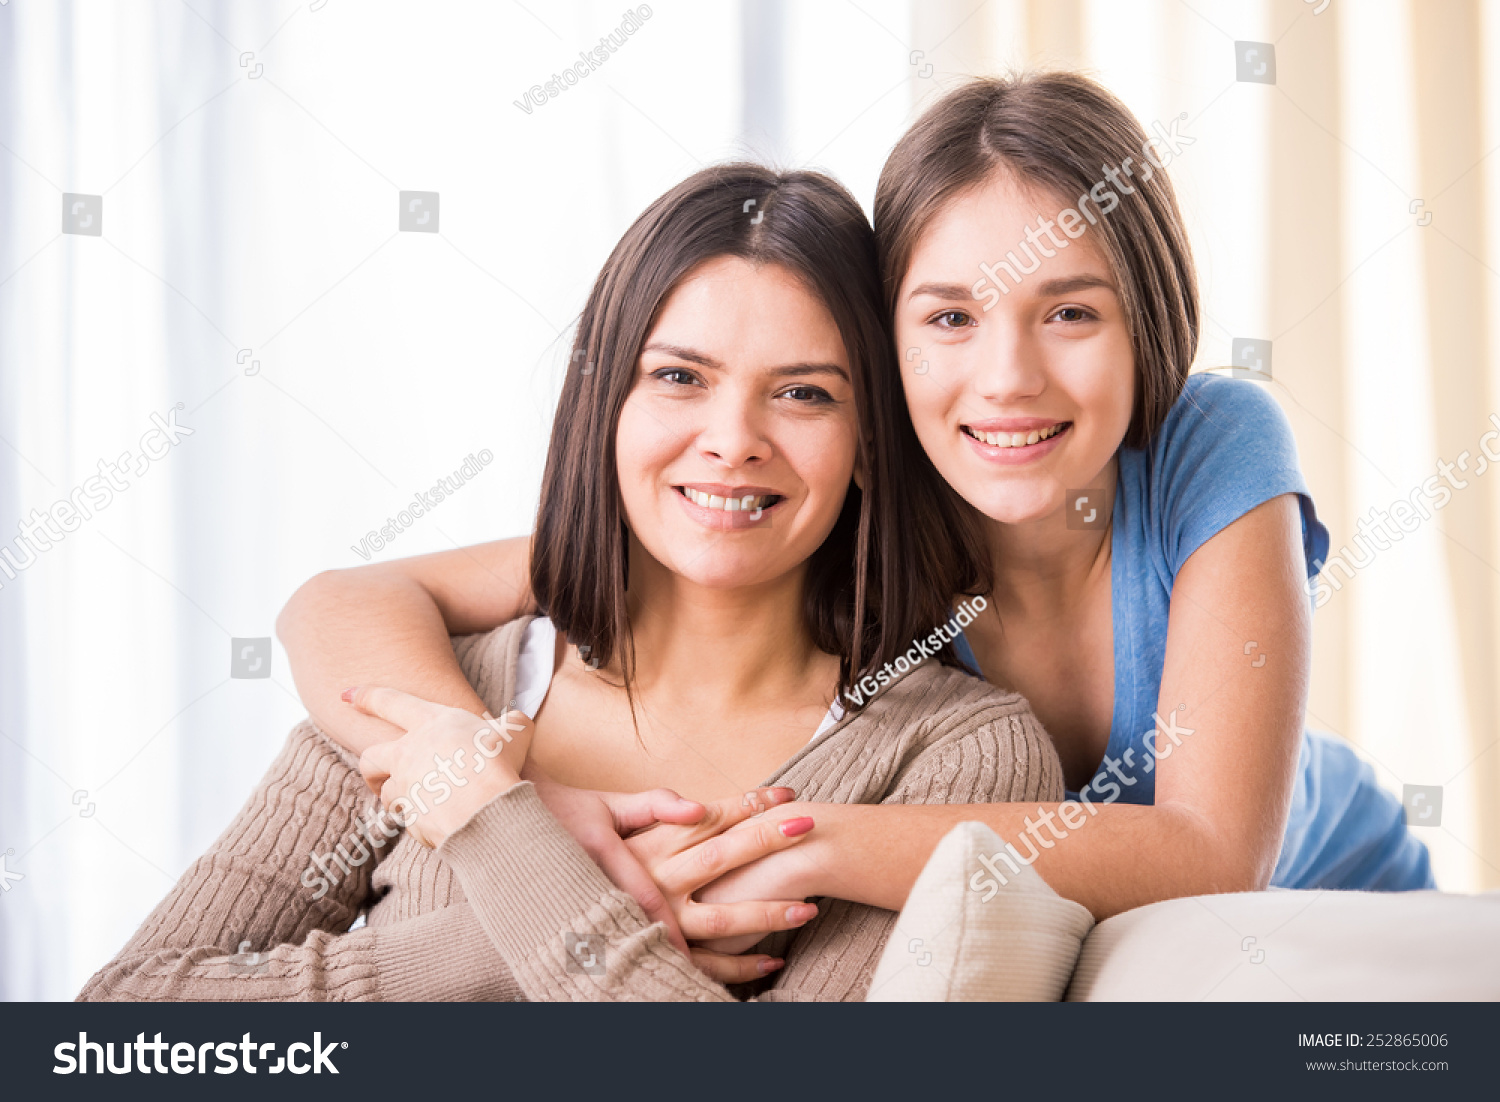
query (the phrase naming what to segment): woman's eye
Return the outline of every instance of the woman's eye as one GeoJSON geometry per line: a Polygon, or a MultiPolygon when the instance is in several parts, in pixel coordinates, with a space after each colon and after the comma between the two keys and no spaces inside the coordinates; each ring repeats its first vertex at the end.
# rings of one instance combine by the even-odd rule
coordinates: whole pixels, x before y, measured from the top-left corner
{"type": "Polygon", "coordinates": [[[1052,316],[1066,323],[1075,323],[1092,319],[1092,314],[1084,308],[1075,306],[1066,306],[1055,312],[1052,316]]]}
{"type": "Polygon", "coordinates": [[[943,328],[953,329],[966,327],[973,324],[974,318],[963,310],[946,310],[932,318],[932,322],[943,328]]]}
{"type": "Polygon", "coordinates": [[[697,380],[693,373],[683,368],[672,367],[661,369],[653,373],[653,377],[677,385],[695,385],[697,380]]]}
{"type": "Polygon", "coordinates": [[[783,392],[783,396],[791,398],[800,403],[819,403],[832,401],[831,396],[823,389],[812,386],[795,386],[783,392]]]}

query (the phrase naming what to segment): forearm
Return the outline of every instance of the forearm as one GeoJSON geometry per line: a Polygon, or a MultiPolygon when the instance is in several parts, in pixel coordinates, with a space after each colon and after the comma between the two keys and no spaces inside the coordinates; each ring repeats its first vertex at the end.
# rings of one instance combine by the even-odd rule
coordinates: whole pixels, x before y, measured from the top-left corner
{"type": "Polygon", "coordinates": [[[340,934],[314,930],[300,943],[279,944],[256,952],[234,952],[217,945],[122,953],[90,980],[76,1001],[187,1001],[200,1002],[279,1001],[461,1001],[516,1000],[520,993],[467,904],[461,903],[396,924],[340,934]]]}
{"type": "Polygon", "coordinates": [[[775,810],[776,816],[810,814],[818,826],[805,844],[776,859],[795,863],[793,895],[843,899],[899,911],[927,860],[944,834],[963,821],[981,821],[1012,844],[1017,855],[1009,861],[994,854],[994,865],[999,875],[1012,875],[1011,864],[1031,864],[1056,892],[1087,907],[1098,920],[1152,902],[1189,895],[1264,889],[1274,859],[1234,859],[1228,854],[1236,848],[1214,834],[1204,818],[1182,807],[1071,804],[1068,812],[1073,828],[1057,815],[1060,803],[941,805],[852,805],[792,803],[775,810]]]}
{"type": "Polygon", "coordinates": [[[628,895],[618,890],[546,809],[530,784],[519,784],[497,796],[443,843],[438,852],[453,868],[482,926],[529,1001],[734,1001],[727,989],[704,976],[671,942],[662,923],[652,923],[628,895]]]}
{"type": "Polygon", "coordinates": [[[323,573],[305,584],[288,603],[277,622],[278,634],[287,650],[297,691],[319,728],[356,755],[375,743],[397,738],[401,731],[385,721],[356,711],[341,700],[342,691],[353,685],[382,685],[402,689],[427,699],[481,714],[485,706],[461,672],[444,621],[434,601],[420,585],[396,575],[367,577],[356,572],[323,573]]]}
{"type": "Polygon", "coordinates": [[[526,584],[527,540],[517,539],[373,566],[321,573],[303,585],[288,602],[277,620],[277,633],[286,648],[297,690],[319,728],[356,755],[375,743],[399,737],[399,730],[385,721],[349,708],[340,698],[346,688],[358,685],[381,685],[398,688],[431,701],[482,713],[486,707],[465,677],[452,650],[450,636],[490,630],[531,610],[531,598],[526,584]]]}

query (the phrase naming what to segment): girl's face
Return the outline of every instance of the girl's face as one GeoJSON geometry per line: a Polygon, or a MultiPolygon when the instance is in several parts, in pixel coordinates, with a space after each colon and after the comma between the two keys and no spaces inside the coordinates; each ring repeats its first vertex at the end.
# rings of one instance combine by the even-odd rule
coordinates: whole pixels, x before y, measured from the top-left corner
{"type": "Polygon", "coordinates": [[[634,387],[622,407],[617,431],[616,469],[628,528],[646,551],[673,573],[713,589],[750,586],[780,578],[799,568],[826,538],[840,513],[855,466],[857,429],[849,359],[836,324],[825,306],[786,270],[725,257],[700,264],[668,297],[644,343],[634,387]]]}
{"type": "Polygon", "coordinates": [[[917,434],[941,475],[974,507],[997,522],[1019,524],[1059,514],[1068,491],[1104,487],[1105,471],[1130,426],[1134,396],[1133,351],[1110,267],[1085,230],[1074,240],[1055,222],[1065,204],[1000,173],[940,211],[919,242],[900,291],[895,319],[905,393],[917,434]],[[1041,264],[1018,284],[998,264],[1012,252],[1022,267],[1033,267],[1022,243],[1041,264]]]}

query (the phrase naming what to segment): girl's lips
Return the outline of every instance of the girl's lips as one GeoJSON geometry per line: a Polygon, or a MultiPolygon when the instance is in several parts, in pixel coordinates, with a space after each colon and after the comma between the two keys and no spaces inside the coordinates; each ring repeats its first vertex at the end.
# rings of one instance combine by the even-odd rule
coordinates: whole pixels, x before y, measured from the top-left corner
{"type": "Polygon", "coordinates": [[[773,514],[784,505],[786,497],[779,498],[773,504],[749,511],[730,511],[723,509],[700,506],[684,494],[680,488],[675,490],[673,496],[677,498],[690,518],[703,527],[716,531],[737,531],[765,527],[771,524],[773,514]]]}
{"type": "Polygon", "coordinates": [[[960,434],[983,460],[1001,465],[1020,465],[1042,458],[1056,448],[1072,429],[1072,423],[1067,421],[1058,432],[1044,440],[1040,440],[1036,444],[1007,447],[991,446],[960,428],[960,434]]]}

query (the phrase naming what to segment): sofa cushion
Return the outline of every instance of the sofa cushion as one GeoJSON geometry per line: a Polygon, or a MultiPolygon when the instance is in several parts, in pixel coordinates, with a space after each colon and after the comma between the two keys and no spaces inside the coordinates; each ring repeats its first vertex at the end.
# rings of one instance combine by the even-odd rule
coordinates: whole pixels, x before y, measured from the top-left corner
{"type": "Polygon", "coordinates": [[[1407,1001],[1500,999],[1500,955],[1495,946],[1500,924],[1500,892],[1469,896],[1434,892],[1272,891],[1179,898],[1135,909],[1099,923],[1087,939],[1066,997],[1071,1001],[1148,1000],[1281,1001],[1407,1001]]]}
{"type": "Polygon", "coordinates": [[[1002,839],[980,822],[967,822],[955,827],[939,843],[910,893],[874,974],[866,1001],[1057,1001],[1062,997],[1093,919],[1087,909],[1056,894],[1029,865],[1016,873],[1001,864],[1004,885],[980,861],[1004,850],[1002,839]]]}

